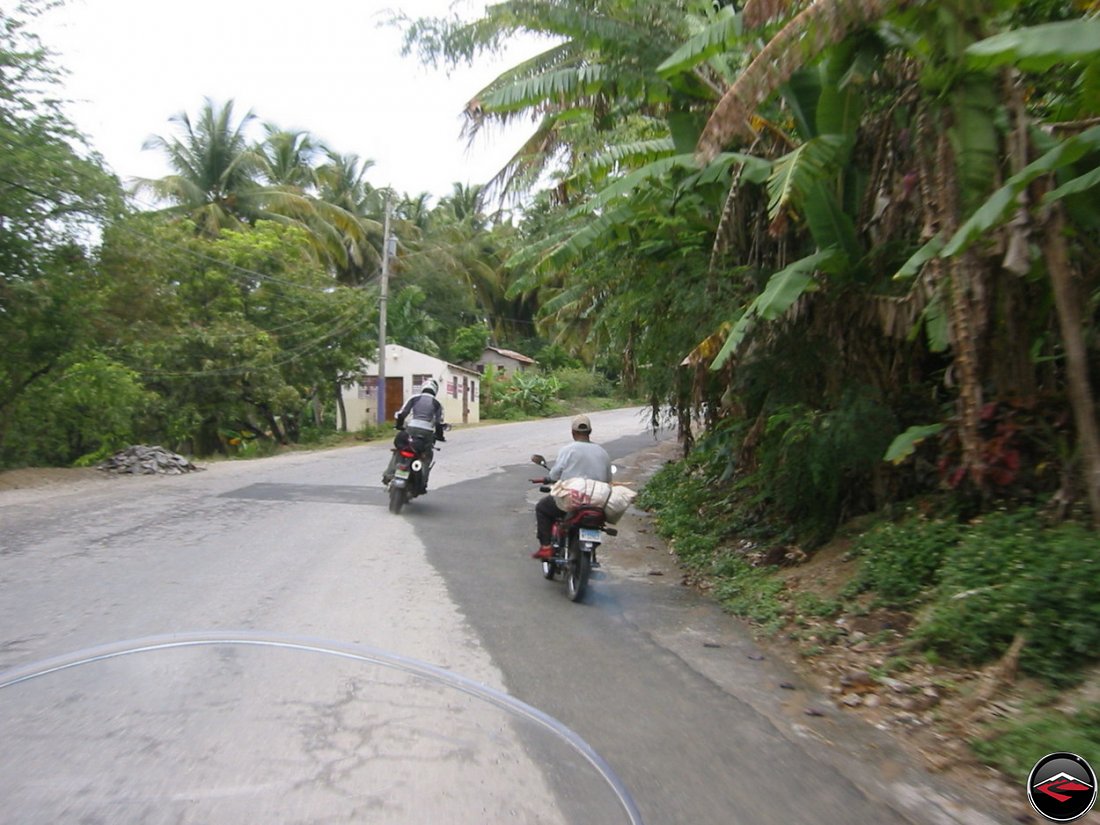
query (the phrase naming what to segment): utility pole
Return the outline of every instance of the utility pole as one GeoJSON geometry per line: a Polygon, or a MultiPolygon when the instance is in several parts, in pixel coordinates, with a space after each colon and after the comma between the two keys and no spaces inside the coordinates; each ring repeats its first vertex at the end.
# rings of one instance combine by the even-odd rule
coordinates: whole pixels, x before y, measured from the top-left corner
{"type": "Polygon", "coordinates": [[[390,220],[391,214],[390,197],[387,193],[385,208],[381,272],[381,283],[379,309],[380,313],[379,328],[378,365],[377,417],[379,425],[384,425],[386,421],[386,373],[385,369],[386,351],[386,335],[388,284],[388,269],[389,257],[395,250],[396,245],[395,240],[390,237],[390,220]]]}

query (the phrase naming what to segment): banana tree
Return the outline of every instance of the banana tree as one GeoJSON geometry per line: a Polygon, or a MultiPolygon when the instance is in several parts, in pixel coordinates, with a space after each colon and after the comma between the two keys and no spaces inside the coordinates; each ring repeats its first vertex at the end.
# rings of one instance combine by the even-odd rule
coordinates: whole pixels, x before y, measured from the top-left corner
{"type": "MultiPolygon", "coordinates": [[[[607,145],[607,136],[633,115],[664,118],[684,93],[656,73],[656,68],[685,36],[691,34],[690,20],[712,5],[698,0],[684,4],[669,4],[660,0],[637,0],[628,4],[612,0],[567,0],[532,2],[525,0],[507,0],[487,6],[482,17],[471,22],[422,19],[410,22],[406,34],[406,50],[418,49],[424,62],[471,61],[481,52],[495,50],[517,31],[545,38],[547,49],[500,74],[471,98],[465,109],[464,135],[472,142],[489,126],[508,124],[528,117],[538,123],[528,139],[490,182],[486,182],[485,196],[519,194],[531,189],[548,171],[562,172],[567,179],[575,167],[607,145]]],[[[689,81],[688,98],[714,95],[702,83],[689,81]]]]}
{"type": "MultiPolygon", "coordinates": [[[[952,236],[989,195],[1000,176],[1004,149],[997,124],[1003,109],[999,79],[969,66],[966,48],[990,32],[990,26],[1010,4],[996,0],[981,2],[910,0],[818,0],[805,6],[786,2],[748,2],[741,20],[747,32],[766,23],[774,33],[717,104],[697,145],[702,158],[758,140],[766,126],[761,116],[801,69],[852,45],[872,33],[885,45],[876,69],[882,73],[912,82],[917,95],[906,129],[914,155],[915,202],[921,210],[920,240],[952,236]]],[[[988,297],[1001,273],[986,259],[969,249],[952,258],[927,255],[924,278],[947,311],[958,392],[958,430],[968,476],[980,490],[986,485],[979,427],[985,365],[980,358],[980,343],[988,333],[991,310],[988,297]]]]}
{"type": "MultiPolygon", "coordinates": [[[[1033,144],[1048,144],[1048,150],[1008,179],[950,236],[939,234],[915,255],[916,261],[902,270],[909,274],[923,262],[934,258],[951,259],[964,255],[1012,221],[1015,233],[1026,233],[1028,229],[1041,236],[1042,261],[1051,285],[1066,357],[1066,379],[1084,466],[1084,480],[1094,525],[1100,529],[1100,437],[1089,373],[1081,306],[1075,282],[1075,266],[1068,239],[1065,201],[1076,199],[1100,185],[1100,126],[1086,127],[1087,121],[1071,121],[1066,129],[1051,129],[1053,140],[1043,131],[1035,131],[1022,113],[1021,131],[1034,134],[1033,144]],[[1061,176],[1060,185],[1047,184],[1033,211],[1022,208],[1037,199],[1028,198],[1028,190],[1038,182],[1061,176]]],[[[1061,107],[1072,119],[1094,117],[1100,109],[1100,19],[1057,22],[1004,33],[971,45],[966,52],[970,67],[975,70],[1000,70],[1009,65],[1025,72],[1046,72],[1060,64],[1075,64],[1081,68],[1079,93],[1061,107]]],[[[1086,212],[1085,219],[1096,225],[1097,216],[1086,212]]]]}

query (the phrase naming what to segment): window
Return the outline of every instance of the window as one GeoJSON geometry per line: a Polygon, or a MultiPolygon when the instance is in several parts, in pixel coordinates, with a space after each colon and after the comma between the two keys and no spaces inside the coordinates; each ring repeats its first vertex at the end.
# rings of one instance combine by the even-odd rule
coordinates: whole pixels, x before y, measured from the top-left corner
{"type": "Polygon", "coordinates": [[[413,395],[420,393],[425,383],[432,378],[432,374],[414,374],[412,377],[412,386],[411,391],[413,395]]]}
{"type": "Polygon", "coordinates": [[[363,400],[373,398],[377,385],[378,375],[363,375],[359,377],[358,392],[358,399],[363,400]]]}

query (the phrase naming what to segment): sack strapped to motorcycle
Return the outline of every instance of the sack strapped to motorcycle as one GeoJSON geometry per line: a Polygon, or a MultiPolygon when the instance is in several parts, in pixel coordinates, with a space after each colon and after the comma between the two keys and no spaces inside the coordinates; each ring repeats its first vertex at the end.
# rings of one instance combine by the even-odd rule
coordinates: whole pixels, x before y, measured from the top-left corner
{"type": "Polygon", "coordinates": [[[604,511],[607,522],[614,524],[619,521],[637,495],[635,491],[621,485],[612,485],[599,481],[581,478],[573,478],[557,481],[551,488],[550,493],[558,507],[564,511],[569,512],[585,507],[595,507],[604,511]]]}

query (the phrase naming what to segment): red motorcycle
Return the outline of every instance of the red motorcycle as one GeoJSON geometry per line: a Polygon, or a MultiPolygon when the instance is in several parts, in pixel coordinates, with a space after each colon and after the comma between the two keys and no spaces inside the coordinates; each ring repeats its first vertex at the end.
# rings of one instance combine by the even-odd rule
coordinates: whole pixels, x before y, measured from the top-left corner
{"type": "MultiPolygon", "coordinates": [[[[553,558],[542,561],[543,576],[551,581],[560,573],[564,581],[566,593],[570,600],[576,602],[584,596],[592,568],[598,566],[597,549],[602,542],[601,532],[613,537],[618,534],[617,529],[606,524],[606,516],[603,509],[595,506],[585,506],[565,513],[552,527],[551,542],[553,558]]],[[[549,466],[541,455],[532,455],[531,460],[549,471],[549,466]]],[[[542,484],[539,489],[544,493],[549,493],[552,487],[542,484]]]]}

